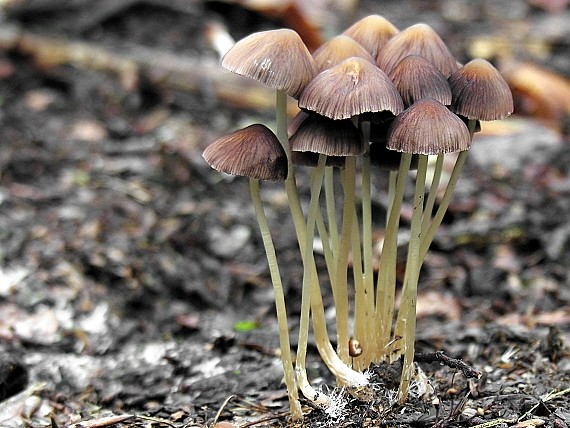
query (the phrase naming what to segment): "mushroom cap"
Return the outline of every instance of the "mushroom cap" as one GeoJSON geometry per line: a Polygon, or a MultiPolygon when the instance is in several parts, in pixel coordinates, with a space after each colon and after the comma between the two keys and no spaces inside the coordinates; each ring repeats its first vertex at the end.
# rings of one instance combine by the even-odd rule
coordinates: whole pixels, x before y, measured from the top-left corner
{"type": "Polygon", "coordinates": [[[514,111],[512,93],[507,83],[496,68],[485,59],[474,59],[455,72],[449,79],[453,96],[453,100],[450,109],[454,112],[467,118],[486,121],[502,119],[510,115],[514,111]]]}
{"type": "Polygon", "coordinates": [[[353,57],[345,60],[339,64],[320,73],[306,86],[299,99],[299,107],[315,112],[332,119],[346,119],[367,112],[377,112],[388,110],[395,115],[403,111],[403,102],[399,93],[386,74],[373,64],[363,58],[353,57]]]}
{"type": "Polygon", "coordinates": [[[313,113],[308,116],[301,124],[297,130],[290,139],[290,147],[293,152],[311,152],[323,154],[330,156],[358,156],[363,154],[364,149],[360,132],[350,119],[339,120],[335,120],[313,113]]]}
{"type": "Polygon", "coordinates": [[[289,29],[279,29],[254,33],[237,42],[226,54],[222,60],[222,66],[233,72],[259,81],[272,88],[285,91],[290,96],[297,98],[305,86],[313,77],[317,73],[312,56],[298,34],[294,31],[289,29]]]}
{"type": "Polygon", "coordinates": [[[249,177],[261,180],[282,181],[286,179],[288,167],[286,154],[278,139],[270,129],[260,124],[253,124],[216,140],[204,150],[203,157],[208,164],[215,170],[229,174],[249,177]]]}
{"type": "Polygon", "coordinates": [[[366,59],[375,65],[375,60],[367,50],[355,40],[345,35],[339,35],[334,37],[319,47],[312,55],[314,59],[318,72],[322,71],[336,65],[346,59],[352,57],[360,57],[366,59]]]}
{"type": "Polygon", "coordinates": [[[447,78],[459,68],[459,65],[447,46],[436,32],[428,25],[420,22],[405,29],[390,39],[379,53],[377,59],[377,63],[379,67],[389,74],[396,65],[404,58],[409,55],[420,55],[430,62],[447,78]]]}
{"type": "Polygon", "coordinates": [[[416,102],[394,119],[388,131],[387,147],[392,150],[408,153],[430,155],[442,154],[469,149],[471,138],[467,127],[461,119],[438,101],[427,98],[416,102]]]}
{"type": "Polygon", "coordinates": [[[380,15],[376,15],[367,16],[354,23],[341,34],[343,34],[352,38],[368,50],[369,53],[375,58],[386,43],[390,39],[400,31],[391,23],[386,19],[380,15]]]}
{"type": "Polygon", "coordinates": [[[406,107],[423,98],[431,98],[440,102],[445,105],[450,105],[452,101],[452,94],[450,86],[444,75],[430,62],[423,57],[418,55],[409,55],[401,60],[395,68],[388,75],[399,91],[406,107]]]}

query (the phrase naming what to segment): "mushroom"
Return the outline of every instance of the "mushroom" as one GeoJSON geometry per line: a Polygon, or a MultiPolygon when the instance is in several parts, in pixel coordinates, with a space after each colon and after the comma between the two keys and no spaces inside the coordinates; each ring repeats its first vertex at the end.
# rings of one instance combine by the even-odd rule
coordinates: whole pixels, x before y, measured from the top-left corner
{"type": "Polygon", "coordinates": [[[293,367],[290,346],[286,308],[281,276],[279,270],[275,251],[260,194],[259,185],[259,180],[283,181],[287,175],[287,160],[285,152],[275,134],[264,125],[254,124],[223,137],[210,144],[203,153],[203,158],[213,168],[224,173],[249,177],[250,191],[264,246],[268,263],[275,296],[276,309],[279,331],[281,357],[289,401],[292,420],[302,420],[303,416],[299,400],[293,367]]]}
{"type": "Polygon", "coordinates": [[[425,98],[431,98],[436,100],[445,105],[450,105],[452,100],[452,95],[450,86],[444,75],[430,62],[421,56],[417,55],[409,55],[401,60],[392,70],[388,75],[400,93],[406,107],[408,107],[418,100],[425,98]]]}
{"type": "Polygon", "coordinates": [[[400,31],[385,18],[379,15],[369,15],[359,20],[344,31],[343,34],[352,38],[368,50],[375,59],[384,46],[388,40],[398,33],[400,31]]]}
{"type": "Polygon", "coordinates": [[[320,73],[309,82],[301,94],[299,101],[299,107],[315,112],[332,119],[346,119],[367,112],[379,112],[387,110],[396,115],[403,110],[403,102],[397,90],[386,74],[373,64],[363,58],[352,57],[320,73]]]}
{"type": "Polygon", "coordinates": [[[375,65],[375,58],[361,45],[354,39],[344,35],[339,35],[334,37],[322,45],[312,54],[318,71],[320,72],[337,64],[350,57],[360,57],[365,59],[375,65]]]}
{"type": "MultiPolygon", "coordinates": [[[[514,112],[512,94],[508,85],[498,71],[487,61],[483,59],[474,59],[466,64],[449,77],[450,84],[452,91],[452,102],[450,109],[462,118],[466,118],[471,140],[475,132],[480,130],[480,121],[496,120],[505,118],[514,112]]],[[[429,225],[424,224],[421,251],[424,258],[447,209],[456,184],[468,154],[465,149],[459,153],[437,211],[429,225]]]]}
{"type": "MultiPolygon", "coordinates": [[[[394,120],[389,128],[387,148],[402,152],[402,158],[398,181],[403,177],[413,154],[418,154],[419,158],[414,197],[414,203],[410,231],[410,237],[401,302],[391,343],[392,353],[389,358],[394,359],[403,354],[404,360],[399,395],[400,402],[406,399],[413,371],[414,345],[415,338],[417,286],[423,255],[421,251],[423,206],[427,161],[427,156],[468,150],[471,141],[469,132],[463,121],[438,101],[429,98],[417,101],[394,120]]],[[[395,246],[391,244],[385,247],[388,262],[383,261],[382,269],[393,269],[395,246]]],[[[395,240],[394,233],[389,222],[398,215],[391,211],[385,239],[395,240]]],[[[387,282],[378,288],[384,289],[389,299],[393,298],[394,283],[387,282]]],[[[401,204],[402,195],[396,192],[394,204],[401,204]]],[[[382,315],[391,320],[391,311],[382,315]]],[[[386,279],[386,272],[382,271],[378,276],[386,279]]],[[[394,304],[390,301],[388,307],[394,304]]],[[[398,190],[403,189],[403,184],[398,190]]],[[[383,249],[382,258],[385,254],[383,249]]]]}
{"type": "Polygon", "coordinates": [[[387,73],[390,73],[397,64],[405,57],[413,54],[422,56],[429,61],[447,78],[456,71],[459,67],[454,57],[447,46],[440,37],[429,25],[422,23],[418,23],[403,30],[388,41],[384,47],[379,53],[377,59],[377,65],[387,73]]]}

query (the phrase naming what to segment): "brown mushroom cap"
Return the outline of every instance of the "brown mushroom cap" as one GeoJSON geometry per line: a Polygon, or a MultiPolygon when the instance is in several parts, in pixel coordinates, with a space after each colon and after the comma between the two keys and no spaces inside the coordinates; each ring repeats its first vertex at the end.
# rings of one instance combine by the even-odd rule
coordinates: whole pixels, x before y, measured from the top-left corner
{"type": "Polygon", "coordinates": [[[373,64],[363,58],[353,57],[345,60],[339,64],[320,73],[306,86],[299,99],[299,107],[315,112],[332,119],[346,119],[367,112],[378,112],[387,110],[396,115],[403,111],[403,102],[397,90],[386,74],[373,64]]]}
{"type": "Polygon", "coordinates": [[[375,59],[382,48],[383,48],[387,41],[399,32],[399,30],[385,18],[379,15],[369,15],[356,22],[344,31],[343,34],[350,37],[355,40],[361,45],[366,48],[375,59]]]}
{"type": "Polygon", "coordinates": [[[409,55],[420,55],[430,62],[447,78],[456,71],[459,67],[454,57],[447,46],[435,31],[427,24],[420,23],[411,26],[403,30],[388,41],[384,47],[379,53],[377,59],[377,63],[379,67],[389,74],[398,63],[404,58],[409,55]]]}
{"type": "Polygon", "coordinates": [[[289,29],[279,29],[254,33],[237,42],[226,54],[222,61],[222,66],[233,72],[259,81],[270,87],[284,91],[292,97],[297,98],[305,86],[313,77],[317,73],[312,56],[298,34],[294,31],[289,29]]]}
{"type": "Polygon", "coordinates": [[[254,124],[218,139],[208,146],[203,153],[203,157],[210,166],[218,171],[233,175],[244,176],[261,180],[282,181],[287,178],[287,158],[285,152],[274,133],[264,125],[254,124]]]}
{"type": "Polygon", "coordinates": [[[336,65],[346,59],[352,57],[361,57],[375,64],[375,60],[367,50],[355,40],[345,35],[339,35],[334,37],[319,47],[313,54],[313,56],[318,72],[322,71],[336,65]]]}
{"type": "Polygon", "coordinates": [[[409,55],[403,59],[388,75],[399,91],[406,107],[423,98],[431,98],[440,102],[445,105],[450,105],[452,100],[452,95],[450,86],[444,75],[430,62],[424,58],[418,55],[409,55]]]}
{"type": "Polygon", "coordinates": [[[301,124],[297,130],[290,139],[290,144],[292,152],[311,152],[323,154],[329,156],[358,156],[363,154],[364,149],[360,132],[350,119],[339,120],[335,120],[313,113],[308,116],[301,124]]]}
{"type": "Polygon", "coordinates": [[[502,119],[510,115],[514,111],[512,93],[507,83],[496,68],[484,59],[474,59],[462,67],[449,78],[453,99],[450,109],[456,113],[471,119],[476,119],[485,121],[502,119]]]}
{"type": "Polygon", "coordinates": [[[392,150],[408,153],[430,155],[443,154],[458,151],[463,151],[469,148],[471,140],[468,129],[464,122],[441,103],[432,99],[422,99],[415,103],[394,119],[388,131],[388,138],[387,147],[392,150]]]}

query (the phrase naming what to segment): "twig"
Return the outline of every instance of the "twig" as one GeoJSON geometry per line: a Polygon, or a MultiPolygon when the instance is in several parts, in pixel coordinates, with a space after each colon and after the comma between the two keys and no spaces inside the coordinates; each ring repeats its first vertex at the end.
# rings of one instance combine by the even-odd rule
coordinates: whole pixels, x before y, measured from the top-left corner
{"type": "Polygon", "coordinates": [[[218,410],[215,416],[211,426],[214,427],[216,424],[222,412],[229,402],[231,400],[234,398],[234,395],[230,395],[222,404],[218,410]]]}
{"type": "Polygon", "coordinates": [[[111,426],[121,422],[124,422],[136,416],[128,413],[127,415],[118,415],[100,418],[92,420],[84,421],[78,423],[71,426],[71,427],[92,428],[102,428],[111,426]]]}
{"type": "MultiPolygon", "coordinates": [[[[12,25],[5,25],[0,28],[0,50],[13,51],[31,57],[38,67],[46,69],[68,64],[79,68],[106,72],[116,74],[128,87],[137,82],[139,75],[144,75],[150,83],[164,90],[179,91],[200,94],[215,101],[236,106],[240,108],[256,110],[272,110],[276,101],[274,91],[257,82],[226,71],[217,63],[199,58],[186,57],[140,46],[127,48],[123,51],[97,44],[74,40],[61,39],[37,35],[12,25]]],[[[290,99],[287,107],[289,115],[294,115],[298,110],[295,100],[290,99]]]]}
{"type": "Polygon", "coordinates": [[[454,369],[459,369],[463,373],[466,378],[480,378],[482,374],[481,372],[463,362],[462,360],[449,357],[444,354],[443,351],[437,351],[433,353],[419,353],[415,355],[414,360],[417,362],[422,362],[430,364],[436,362],[438,362],[447,366],[454,369]]]}

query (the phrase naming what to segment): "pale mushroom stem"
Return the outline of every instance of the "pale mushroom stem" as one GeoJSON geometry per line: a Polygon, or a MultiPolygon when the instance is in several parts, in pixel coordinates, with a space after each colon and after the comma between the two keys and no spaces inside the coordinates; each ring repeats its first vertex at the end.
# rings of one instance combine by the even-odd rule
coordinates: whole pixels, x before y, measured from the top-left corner
{"type": "Polygon", "coordinates": [[[336,264],[336,280],[333,286],[333,296],[335,304],[337,327],[337,353],[342,361],[346,364],[350,363],[348,350],[349,340],[349,329],[348,320],[349,316],[348,293],[348,280],[347,275],[348,267],[348,263],[351,241],[352,224],[355,200],[355,185],[356,159],[352,156],[348,156],[346,160],[345,168],[342,174],[343,194],[344,192],[342,227],[336,264]]]}
{"type": "Polygon", "coordinates": [[[432,216],[433,210],[437,196],[442,174],[444,158],[446,156],[443,154],[438,154],[437,156],[432,179],[429,192],[428,197],[425,204],[423,217],[422,224],[422,232],[425,236],[425,233],[429,227],[432,216]]]}
{"type": "Polygon", "coordinates": [[[267,220],[260,195],[259,180],[250,177],[250,191],[268,263],[275,296],[276,311],[279,330],[279,336],[281,357],[284,373],[284,379],[287,389],[288,396],[292,420],[299,421],[303,419],[292,360],[289,337],[287,315],[283,287],[274,246],[267,220]]]}
{"type": "Polygon", "coordinates": [[[417,288],[421,264],[423,260],[420,254],[422,219],[426,177],[427,161],[427,155],[420,155],[416,179],[413,210],[410,231],[410,236],[402,294],[402,298],[395,326],[393,345],[395,350],[391,355],[392,360],[403,354],[404,358],[402,373],[398,397],[401,404],[407,397],[409,387],[414,371],[414,348],[416,325],[417,288]]]}
{"type": "Polygon", "coordinates": [[[394,190],[393,197],[389,202],[390,207],[383,246],[381,251],[376,293],[376,325],[378,329],[376,343],[376,352],[374,358],[377,361],[384,360],[387,356],[387,347],[390,337],[394,310],[396,278],[397,244],[397,237],[400,219],[400,213],[407,179],[407,175],[410,167],[412,154],[402,153],[401,159],[394,190]]]}
{"type": "Polygon", "coordinates": [[[335,258],[338,250],[338,243],[339,239],[338,234],[338,226],[336,216],[335,191],[334,190],[334,167],[327,167],[325,173],[325,195],[327,215],[328,227],[330,240],[335,258]]]}
{"type": "Polygon", "coordinates": [[[308,255],[313,253],[314,231],[316,220],[324,167],[326,156],[320,155],[317,167],[312,172],[310,192],[311,196],[305,233],[305,238],[301,250],[304,264],[301,307],[301,314],[299,328],[299,340],[297,354],[296,365],[297,379],[301,390],[306,398],[318,405],[325,406],[330,403],[330,398],[325,394],[317,392],[310,384],[308,378],[306,370],[306,358],[309,329],[309,322],[313,291],[312,288],[319,285],[315,284],[316,268],[314,265],[314,258],[308,255]]]}
{"type": "MultiPolygon", "coordinates": [[[[362,254],[358,216],[356,212],[356,205],[353,208],[353,217],[351,239],[352,261],[352,265],[355,295],[354,298],[354,331],[353,336],[362,344],[366,344],[366,330],[368,326],[366,322],[366,297],[364,281],[364,275],[362,263],[362,254]]],[[[352,367],[359,371],[365,368],[363,354],[356,359],[352,358],[352,367]]]]}
{"type": "MultiPolygon", "coordinates": [[[[464,150],[459,153],[454,165],[452,172],[441,200],[437,211],[432,220],[430,225],[423,231],[420,252],[421,259],[424,259],[439,227],[448,208],[461,172],[462,170],[468,155],[469,150],[464,150]]],[[[468,120],[468,127],[471,139],[472,141],[477,121],[475,120],[468,120]]]]}
{"type": "Polygon", "coordinates": [[[365,151],[361,158],[362,166],[362,232],[363,286],[363,295],[364,315],[362,319],[363,326],[355,325],[363,330],[359,331],[355,338],[360,340],[363,345],[363,353],[360,357],[361,364],[369,364],[372,360],[372,351],[375,347],[374,343],[376,336],[376,325],[374,317],[374,282],[373,259],[372,224],[371,181],[371,163],[369,146],[370,134],[370,122],[363,122],[361,126],[365,151]]]}

